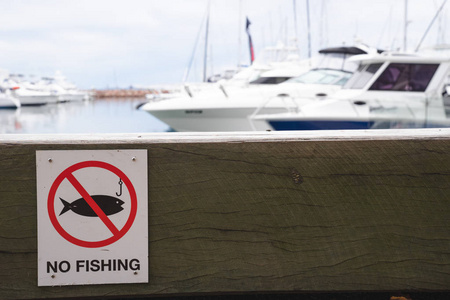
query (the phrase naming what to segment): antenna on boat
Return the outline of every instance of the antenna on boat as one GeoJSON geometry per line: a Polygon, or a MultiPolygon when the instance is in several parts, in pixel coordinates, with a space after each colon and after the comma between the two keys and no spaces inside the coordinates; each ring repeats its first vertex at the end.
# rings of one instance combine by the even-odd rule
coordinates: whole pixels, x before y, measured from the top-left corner
{"type": "Polygon", "coordinates": [[[447,1],[448,0],[444,0],[440,7],[433,18],[425,32],[415,50],[416,53],[418,51],[423,41],[428,33],[434,22],[442,10],[445,5],[447,1]]]}

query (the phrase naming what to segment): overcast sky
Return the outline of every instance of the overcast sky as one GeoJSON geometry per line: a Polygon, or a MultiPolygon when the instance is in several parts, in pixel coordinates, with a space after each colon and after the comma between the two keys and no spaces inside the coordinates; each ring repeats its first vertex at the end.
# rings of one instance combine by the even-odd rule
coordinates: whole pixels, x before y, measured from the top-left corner
{"type": "MultiPolygon", "coordinates": [[[[201,81],[202,58],[204,45],[204,18],[209,0],[0,0],[0,68],[6,69],[11,73],[40,76],[49,76],[59,70],[71,81],[82,88],[128,87],[132,85],[155,85],[181,82],[192,55],[197,35],[201,32],[189,81],[201,81]]],[[[239,63],[248,64],[249,58],[245,28],[245,17],[248,16],[256,54],[264,47],[274,45],[278,42],[290,43],[297,34],[302,57],[308,55],[307,32],[306,0],[211,0],[209,25],[209,72],[217,73],[227,68],[236,67],[239,63]]],[[[404,16],[405,0],[310,0],[310,17],[312,50],[314,54],[322,47],[354,44],[355,39],[380,48],[403,48],[404,16]]],[[[407,44],[410,51],[415,48],[443,0],[408,0],[408,27],[407,44]]],[[[444,7],[442,17],[437,19],[423,45],[428,46],[440,43],[450,43],[450,3],[444,7]]]]}

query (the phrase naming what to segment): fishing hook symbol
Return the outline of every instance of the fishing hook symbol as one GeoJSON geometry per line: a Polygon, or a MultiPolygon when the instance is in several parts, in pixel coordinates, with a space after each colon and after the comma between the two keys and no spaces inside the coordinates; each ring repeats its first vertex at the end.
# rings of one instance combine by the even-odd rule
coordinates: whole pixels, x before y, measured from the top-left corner
{"type": "Polygon", "coordinates": [[[119,182],[118,183],[120,187],[120,190],[118,194],[116,191],[116,194],[117,196],[121,196],[122,194],[122,186],[123,182],[122,182],[121,178],[119,178],[119,182]]]}

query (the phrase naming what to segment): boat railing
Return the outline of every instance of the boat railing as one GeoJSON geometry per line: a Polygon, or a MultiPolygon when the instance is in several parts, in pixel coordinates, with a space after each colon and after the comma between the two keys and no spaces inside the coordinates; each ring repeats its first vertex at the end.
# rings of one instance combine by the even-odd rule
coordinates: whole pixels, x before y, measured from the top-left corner
{"type": "Polygon", "coordinates": [[[297,113],[301,110],[298,104],[293,97],[288,94],[284,93],[280,93],[282,94],[279,94],[274,97],[270,97],[259,106],[258,106],[252,114],[247,117],[251,126],[254,131],[256,131],[256,127],[254,126],[253,121],[254,117],[258,115],[262,110],[268,106],[268,104],[276,99],[281,100],[287,113],[297,113]]]}
{"type": "MultiPolygon", "coordinates": [[[[438,108],[442,105],[443,110],[438,110],[443,113],[443,116],[446,116],[450,110],[448,107],[450,107],[450,100],[446,100],[444,96],[441,101],[435,101],[441,99],[440,97],[436,98],[430,95],[426,95],[420,102],[415,101],[399,102],[393,101],[389,103],[385,101],[378,99],[372,100],[371,103],[372,103],[369,109],[369,113],[384,112],[391,111],[395,111],[398,116],[419,121],[420,120],[427,122],[431,114],[436,114],[436,103],[441,103],[438,104],[438,108]]],[[[356,102],[353,100],[351,101],[354,103],[356,102]]]]}

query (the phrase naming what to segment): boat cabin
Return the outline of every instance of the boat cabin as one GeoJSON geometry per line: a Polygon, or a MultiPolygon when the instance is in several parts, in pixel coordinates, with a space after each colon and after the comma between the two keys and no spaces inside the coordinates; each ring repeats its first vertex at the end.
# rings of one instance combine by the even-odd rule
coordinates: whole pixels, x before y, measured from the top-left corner
{"type": "MultiPolygon", "coordinates": [[[[357,70],[360,63],[348,60],[349,57],[358,55],[379,53],[383,50],[379,50],[362,45],[348,47],[344,46],[340,47],[326,48],[319,51],[319,55],[311,60],[308,64],[314,66],[312,72],[308,74],[298,74],[298,68],[292,67],[272,70],[261,73],[258,77],[250,82],[250,84],[279,84],[291,79],[291,82],[312,83],[317,83],[317,76],[324,77],[322,78],[326,81],[330,80],[336,82],[337,85],[342,85],[347,81],[351,74],[357,70]],[[344,81],[335,80],[337,76],[344,81]],[[324,70],[322,71],[314,71],[315,70],[324,70]],[[294,78],[298,78],[297,82],[294,78]],[[325,70],[330,70],[329,72],[325,70]],[[315,82],[310,82],[312,80],[315,82]]],[[[320,84],[330,84],[321,82],[320,84]]]]}
{"type": "MultiPolygon", "coordinates": [[[[360,65],[358,69],[344,86],[344,89],[363,89],[369,91],[389,91],[393,92],[397,91],[406,92],[425,92],[425,91],[438,88],[436,85],[443,84],[438,82],[434,85],[430,87],[433,78],[436,77],[438,81],[442,81],[443,75],[435,76],[438,71],[439,66],[446,61],[445,59],[405,55],[402,56],[389,54],[390,55],[380,55],[376,57],[370,57],[363,55],[361,57],[349,58],[353,61],[360,61],[360,65]]],[[[448,66],[449,60],[447,60],[447,66],[442,68],[440,72],[448,72],[448,66]]]]}

